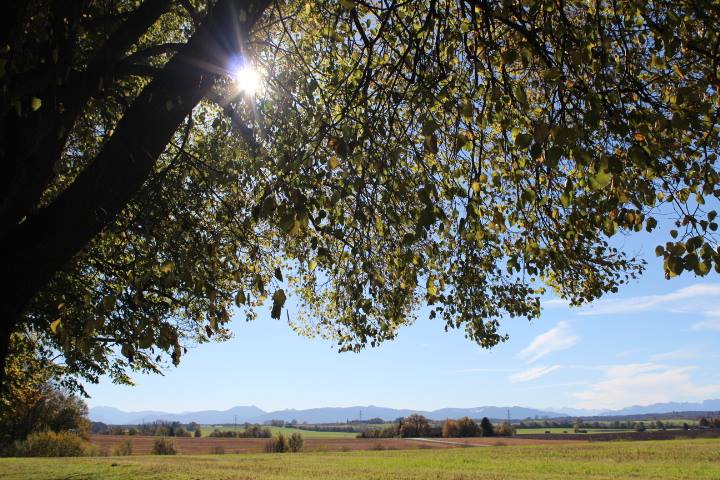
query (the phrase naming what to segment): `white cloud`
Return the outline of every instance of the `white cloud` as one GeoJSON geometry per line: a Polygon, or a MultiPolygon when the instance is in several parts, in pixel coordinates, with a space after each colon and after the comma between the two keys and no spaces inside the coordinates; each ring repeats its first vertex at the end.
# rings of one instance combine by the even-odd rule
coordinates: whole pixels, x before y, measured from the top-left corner
{"type": "Polygon", "coordinates": [[[655,363],[642,363],[638,364],[614,365],[604,367],[605,379],[574,395],[579,401],[577,408],[592,408],[615,409],[631,405],[646,404],[674,401],[696,401],[720,393],[720,384],[700,386],[691,381],[690,373],[697,367],[672,367],[655,363]]]}
{"type": "Polygon", "coordinates": [[[720,318],[716,318],[707,320],[697,322],[692,325],[692,330],[703,331],[720,331],[720,318]]]}
{"type": "Polygon", "coordinates": [[[530,368],[512,375],[509,378],[512,383],[523,382],[534,380],[541,377],[546,375],[560,368],[560,365],[555,365],[551,366],[539,366],[530,368]]]}
{"type": "Polygon", "coordinates": [[[552,329],[544,333],[539,335],[524,349],[519,353],[520,357],[525,359],[529,364],[549,354],[558,351],[570,348],[577,344],[580,338],[571,333],[569,323],[565,321],[561,321],[552,329]]]}
{"type": "Polygon", "coordinates": [[[649,311],[662,310],[678,313],[699,313],[709,316],[720,316],[720,312],[715,300],[720,293],[720,284],[695,284],[666,294],[641,296],[623,299],[599,301],[579,311],[578,315],[593,315],[626,314],[649,311]]]}

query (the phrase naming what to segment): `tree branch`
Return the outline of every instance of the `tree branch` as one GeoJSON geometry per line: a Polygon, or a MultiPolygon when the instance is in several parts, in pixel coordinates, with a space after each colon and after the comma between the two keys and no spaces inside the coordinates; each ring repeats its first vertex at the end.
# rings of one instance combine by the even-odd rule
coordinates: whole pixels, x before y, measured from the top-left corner
{"type": "Polygon", "coordinates": [[[238,41],[252,29],[270,2],[266,0],[245,1],[221,0],[213,9],[182,51],[170,60],[158,75],[145,88],[127,111],[116,127],[115,132],[95,159],[55,201],[18,226],[3,243],[2,259],[5,270],[2,281],[4,292],[12,305],[6,307],[9,314],[2,317],[2,330],[19,315],[32,298],[64,264],[87,245],[126,205],[139,190],[152,172],[156,162],[180,124],[208,92],[228,61],[242,49],[238,41]],[[238,22],[237,5],[245,11],[244,22],[238,22]]]}

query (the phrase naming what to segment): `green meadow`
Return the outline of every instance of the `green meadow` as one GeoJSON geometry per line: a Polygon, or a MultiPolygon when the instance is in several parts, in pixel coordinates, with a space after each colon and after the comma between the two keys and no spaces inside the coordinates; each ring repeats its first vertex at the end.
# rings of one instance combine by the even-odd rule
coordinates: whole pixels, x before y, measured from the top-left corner
{"type": "Polygon", "coordinates": [[[559,479],[580,478],[603,479],[720,479],[720,439],[693,440],[579,443],[551,445],[482,447],[440,450],[368,451],[321,453],[180,456],[103,457],[97,458],[0,458],[0,477],[4,480],[52,480],[56,479],[109,480],[161,480],[342,479],[410,479],[431,480],[496,479],[559,479]]]}

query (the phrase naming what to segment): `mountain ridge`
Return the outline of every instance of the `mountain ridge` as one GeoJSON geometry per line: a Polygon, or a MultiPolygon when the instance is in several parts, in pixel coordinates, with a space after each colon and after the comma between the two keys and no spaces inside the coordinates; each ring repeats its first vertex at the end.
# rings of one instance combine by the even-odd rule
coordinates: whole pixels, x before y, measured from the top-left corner
{"type": "Polygon", "coordinates": [[[160,420],[167,421],[177,421],[183,423],[195,422],[203,424],[260,423],[272,420],[296,421],[311,423],[333,423],[360,419],[381,418],[386,421],[416,413],[424,415],[433,420],[440,420],[468,416],[474,418],[486,417],[494,419],[504,419],[509,415],[512,420],[520,420],[528,418],[549,418],[603,415],[613,416],[671,413],[678,411],[720,411],[720,399],[711,399],[700,402],[667,402],[641,406],[631,406],[616,410],[561,408],[540,409],[518,406],[505,407],[489,406],[462,408],[449,407],[433,410],[400,409],[370,405],[366,406],[336,407],[322,407],[306,409],[286,409],[267,412],[255,406],[237,406],[224,410],[207,410],[172,413],[153,410],[127,412],[114,407],[100,406],[90,408],[89,413],[90,420],[111,424],[137,424],[160,420]]]}

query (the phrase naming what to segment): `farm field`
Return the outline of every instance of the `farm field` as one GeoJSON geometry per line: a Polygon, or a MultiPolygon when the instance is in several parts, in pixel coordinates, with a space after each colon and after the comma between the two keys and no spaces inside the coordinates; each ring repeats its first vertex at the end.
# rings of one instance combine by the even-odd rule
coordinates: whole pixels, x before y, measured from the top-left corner
{"type": "Polygon", "coordinates": [[[645,479],[720,479],[720,439],[595,443],[583,442],[556,443],[524,446],[514,445],[479,448],[463,448],[349,452],[322,452],[290,454],[262,454],[159,457],[155,456],[50,459],[30,458],[14,458],[0,459],[0,480],[41,480],[75,478],[86,480],[183,480],[198,479],[209,480],[232,479],[244,480],[327,479],[417,479],[421,480],[504,479],[540,479],[547,480],[573,478],[612,479],[626,478],[645,479]]]}
{"type": "MultiPolygon", "coordinates": [[[[336,438],[309,437],[305,439],[305,451],[313,452],[394,449],[442,448],[459,447],[473,445],[530,445],[550,443],[555,444],[560,440],[543,440],[515,438],[473,438],[427,439],[423,440],[394,438],[376,439],[336,438]]],[[[188,455],[199,455],[211,453],[211,450],[221,446],[225,453],[256,453],[263,452],[268,439],[260,438],[216,438],[210,437],[194,438],[180,437],[170,439],[179,454],[188,455]]],[[[160,437],[146,436],[138,436],[90,435],[90,442],[104,452],[112,453],[119,445],[128,440],[132,441],[133,455],[150,455],[154,442],[160,437]]]]}
{"type": "MultiPolygon", "coordinates": [[[[307,430],[288,427],[262,426],[264,428],[269,428],[274,436],[279,433],[288,436],[294,433],[298,433],[302,434],[304,438],[355,438],[358,433],[348,432],[330,432],[307,430]]],[[[240,432],[244,431],[244,426],[238,425],[236,429],[234,425],[229,426],[225,425],[214,426],[212,425],[203,425],[201,428],[201,432],[204,437],[209,435],[216,428],[222,431],[231,431],[236,430],[240,432]]]]}
{"type": "MultiPolygon", "coordinates": [[[[543,434],[549,431],[552,434],[573,434],[575,433],[573,428],[519,428],[515,430],[517,435],[532,434],[543,434]]],[[[610,429],[612,428],[594,429],[586,429],[587,433],[577,433],[577,435],[600,433],[608,433],[623,432],[636,431],[632,429],[610,429]]],[[[646,431],[652,431],[650,428],[646,431]]]]}

